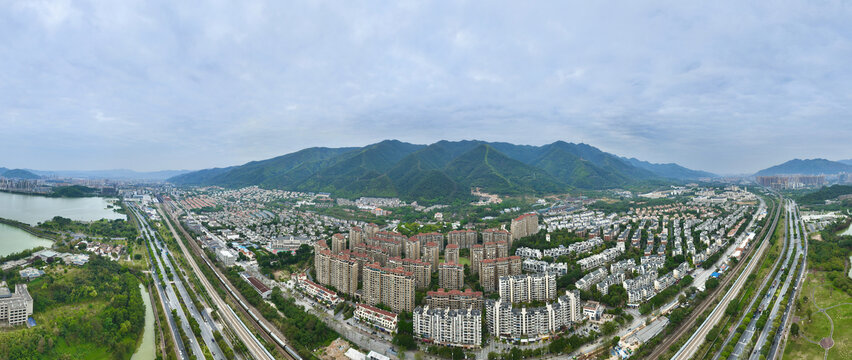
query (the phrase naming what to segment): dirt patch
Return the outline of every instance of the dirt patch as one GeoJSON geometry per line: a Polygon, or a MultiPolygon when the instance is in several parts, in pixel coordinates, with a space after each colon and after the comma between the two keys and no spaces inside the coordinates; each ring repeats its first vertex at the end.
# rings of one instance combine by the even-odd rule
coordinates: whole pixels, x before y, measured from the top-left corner
{"type": "Polygon", "coordinates": [[[321,357],[322,360],[349,360],[345,355],[345,353],[350,347],[349,343],[346,340],[339,338],[334,341],[326,348],[325,348],[321,357]]]}
{"type": "Polygon", "coordinates": [[[798,316],[793,316],[792,318],[792,322],[797,323],[801,320],[800,319],[798,316]]]}
{"type": "Polygon", "coordinates": [[[820,340],[820,347],[821,345],[824,349],[828,349],[830,348],[834,345],[834,341],[831,339],[826,337],[820,340]]]}

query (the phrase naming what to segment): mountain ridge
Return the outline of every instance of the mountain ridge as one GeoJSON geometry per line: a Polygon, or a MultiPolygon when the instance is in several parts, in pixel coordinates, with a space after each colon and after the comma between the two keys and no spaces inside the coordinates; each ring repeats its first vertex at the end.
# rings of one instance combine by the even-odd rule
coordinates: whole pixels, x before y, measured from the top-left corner
{"type": "Polygon", "coordinates": [[[758,171],[754,176],[789,175],[797,174],[806,175],[825,175],[836,174],[841,172],[852,173],[852,165],[820,158],[813,159],[793,159],[783,163],[758,171]]]}
{"type": "Polygon", "coordinates": [[[470,198],[469,187],[481,187],[484,191],[505,195],[558,193],[574,189],[607,189],[638,185],[661,185],[682,180],[661,175],[654,171],[636,166],[624,159],[586,144],[577,144],[560,141],[540,146],[473,140],[451,141],[443,140],[427,145],[412,144],[395,140],[386,140],[358,148],[309,148],[269,159],[256,161],[237,166],[201,170],[172,177],[167,181],[180,185],[214,185],[232,187],[253,185],[302,191],[328,192],[338,196],[350,197],[363,196],[391,196],[424,201],[447,201],[460,198],[470,198]]]}

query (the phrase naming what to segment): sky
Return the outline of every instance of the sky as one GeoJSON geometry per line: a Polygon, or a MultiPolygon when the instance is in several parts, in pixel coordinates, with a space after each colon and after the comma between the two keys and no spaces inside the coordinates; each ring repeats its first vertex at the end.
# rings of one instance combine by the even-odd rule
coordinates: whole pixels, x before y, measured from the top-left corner
{"type": "Polygon", "coordinates": [[[119,1],[1,1],[0,15],[0,166],[49,170],[129,168],[142,171],[220,167],[268,158],[314,146],[361,146],[387,139],[426,144],[441,140],[474,139],[540,145],[558,140],[587,143],[614,154],[655,162],[670,162],[722,174],[749,173],[795,158],[852,159],[852,3],[841,1],[606,1],[504,2],[435,1],[345,2],[123,0],[119,1]]]}

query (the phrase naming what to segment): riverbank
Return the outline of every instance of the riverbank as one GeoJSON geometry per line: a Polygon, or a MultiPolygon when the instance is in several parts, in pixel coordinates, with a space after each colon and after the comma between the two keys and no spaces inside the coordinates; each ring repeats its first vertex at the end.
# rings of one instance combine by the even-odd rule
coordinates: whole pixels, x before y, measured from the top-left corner
{"type": "Polygon", "coordinates": [[[60,235],[53,232],[45,231],[22,222],[10,219],[0,217],[0,223],[11,226],[37,237],[53,241],[60,241],[60,235]]]}

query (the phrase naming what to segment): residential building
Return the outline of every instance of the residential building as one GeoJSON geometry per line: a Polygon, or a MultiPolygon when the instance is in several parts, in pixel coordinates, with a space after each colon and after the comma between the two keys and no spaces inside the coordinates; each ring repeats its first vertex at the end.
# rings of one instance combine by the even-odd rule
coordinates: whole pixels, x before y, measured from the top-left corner
{"type": "Polygon", "coordinates": [[[515,240],[538,233],[539,229],[538,220],[538,215],[534,213],[530,213],[519,216],[511,221],[511,239],[508,244],[511,246],[511,242],[515,240]]]}
{"type": "Polygon", "coordinates": [[[514,275],[519,275],[522,271],[522,267],[521,258],[518,256],[512,256],[495,259],[486,259],[481,261],[479,275],[480,283],[485,292],[493,292],[497,290],[498,286],[498,280],[501,276],[514,275]]]}
{"type": "Polygon", "coordinates": [[[33,314],[33,300],[28,291],[26,284],[15,284],[15,293],[11,293],[4,283],[0,287],[0,325],[17,326],[26,323],[28,317],[33,314]]]}
{"type": "Polygon", "coordinates": [[[445,249],[445,262],[450,263],[460,263],[459,258],[459,245],[455,244],[448,244],[445,249]]]}
{"type": "Polygon", "coordinates": [[[439,277],[440,287],[445,289],[456,290],[463,288],[464,282],[464,270],[463,266],[457,263],[441,263],[439,266],[439,277]]]}
{"type": "Polygon", "coordinates": [[[428,291],[425,300],[426,306],[435,307],[457,309],[466,309],[472,307],[477,309],[481,309],[483,305],[483,292],[475,292],[469,288],[463,292],[459,290],[454,290],[446,291],[442,288],[437,291],[428,291]]]}
{"type": "Polygon", "coordinates": [[[556,275],[552,273],[545,273],[541,274],[533,274],[506,276],[500,277],[498,284],[500,299],[506,301],[514,303],[520,302],[541,301],[553,300],[556,296],[557,291],[556,284],[556,275]]]}
{"type": "Polygon", "coordinates": [[[423,247],[422,256],[421,260],[428,262],[432,264],[432,270],[438,270],[438,265],[440,253],[440,249],[438,244],[434,242],[429,242],[423,247]]]}
{"type": "Polygon", "coordinates": [[[421,259],[421,244],[417,240],[413,238],[409,238],[408,240],[404,241],[404,253],[406,258],[415,259],[421,259]]]}
{"type": "Polygon", "coordinates": [[[474,230],[457,230],[453,231],[450,231],[447,236],[448,244],[455,244],[462,248],[469,248],[477,243],[478,233],[474,230]]]}
{"type": "Polygon", "coordinates": [[[394,313],[366,304],[358,303],[356,305],[356,309],[354,315],[358,320],[366,323],[388,333],[394,333],[397,331],[398,321],[398,315],[394,313]]]}
{"type": "Polygon", "coordinates": [[[487,229],[482,232],[482,243],[491,242],[495,242],[502,241],[507,243],[512,242],[511,233],[505,230],[499,229],[487,229]]]}
{"type": "Polygon", "coordinates": [[[572,290],[561,296],[554,302],[542,307],[530,308],[526,307],[520,308],[514,308],[511,302],[500,300],[485,300],[485,312],[486,322],[489,332],[493,335],[501,338],[518,339],[537,339],[547,336],[575,323],[582,321],[582,308],[580,302],[579,290],[572,290]]]}
{"type": "Polygon", "coordinates": [[[349,234],[349,249],[355,249],[355,246],[364,242],[365,236],[364,230],[357,226],[351,226],[349,234]]]}
{"type": "Polygon", "coordinates": [[[465,309],[435,308],[428,306],[418,307],[413,312],[414,333],[418,338],[426,339],[438,345],[468,347],[477,347],[481,345],[482,334],[481,313],[479,309],[470,308],[465,309]]]}
{"type": "Polygon", "coordinates": [[[401,267],[406,271],[413,273],[415,278],[415,287],[418,289],[427,289],[431,284],[431,279],[432,267],[430,263],[417,259],[400,258],[397,257],[388,259],[388,267],[393,268],[401,267]]]}
{"type": "Polygon", "coordinates": [[[484,249],[483,245],[477,244],[472,246],[470,250],[471,262],[471,273],[475,274],[479,273],[480,269],[481,261],[484,260],[484,249]]]}
{"type": "Polygon", "coordinates": [[[567,274],[568,268],[567,263],[549,263],[541,260],[537,260],[531,258],[523,260],[523,270],[530,272],[541,273],[554,273],[561,276],[567,274]]]}
{"type": "Polygon", "coordinates": [[[332,236],[332,247],[331,249],[332,253],[337,254],[343,251],[346,247],[346,240],[343,234],[337,233],[333,235],[332,236]]]}
{"type": "Polygon", "coordinates": [[[438,245],[439,249],[443,250],[444,244],[444,238],[443,234],[434,232],[432,233],[423,233],[412,236],[412,238],[416,239],[421,246],[421,251],[428,243],[433,242],[438,245]]]}
{"type": "Polygon", "coordinates": [[[503,258],[508,256],[508,243],[500,241],[496,242],[489,242],[483,244],[484,250],[484,259],[488,259],[503,258]]]}
{"type": "Polygon", "coordinates": [[[335,306],[343,300],[336,293],[308,279],[305,273],[301,273],[294,276],[296,283],[296,288],[317,301],[330,306],[335,306]]]}
{"type": "Polygon", "coordinates": [[[364,265],[363,298],[367,304],[372,305],[382,303],[391,308],[395,312],[410,311],[414,310],[415,281],[414,273],[406,271],[400,267],[394,269],[381,267],[378,263],[364,265]]]}

